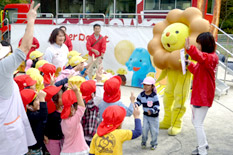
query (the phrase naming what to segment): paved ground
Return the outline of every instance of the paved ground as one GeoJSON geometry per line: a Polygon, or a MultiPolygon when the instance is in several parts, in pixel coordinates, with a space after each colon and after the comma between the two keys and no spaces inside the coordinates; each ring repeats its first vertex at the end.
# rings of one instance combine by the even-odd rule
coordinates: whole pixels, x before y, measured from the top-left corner
{"type": "MultiPolygon", "coordinates": [[[[233,93],[233,82],[228,83],[231,87],[227,95],[223,95],[219,100],[215,100],[212,107],[209,110],[206,118],[204,124],[207,137],[210,148],[208,152],[209,155],[233,155],[233,93]]],[[[123,155],[133,155],[137,154],[142,155],[148,155],[152,154],[163,155],[189,155],[195,148],[197,146],[196,137],[193,126],[191,122],[191,117],[190,100],[186,101],[187,110],[184,116],[183,130],[180,135],[174,136],[168,136],[167,130],[160,130],[158,138],[158,145],[157,149],[153,151],[148,148],[142,150],[140,145],[141,141],[141,136],[135,140],[129,141],[124,143],[123,148],[123,155]]],[[[129,106],[130,99],[129,101],[130,91],[134,92],[136,96],[143,90],[138,88],[125,87],[121,87],[122,94],[122,102],[129,106]]],[[[134,129],[134,120],[132,116],[125,118],[123,125],[123,129],[134,129]]],[[[162,120],[164,114],[163,107],[163,99],[162,97],[159,98],[160,102],[161,108],[159,119],[162,120]]],[[[149,135],[148,146],[150,141],[150,137],[149,135]]],[[[141,116],[142,119],[142,113],[141,116]]]]}

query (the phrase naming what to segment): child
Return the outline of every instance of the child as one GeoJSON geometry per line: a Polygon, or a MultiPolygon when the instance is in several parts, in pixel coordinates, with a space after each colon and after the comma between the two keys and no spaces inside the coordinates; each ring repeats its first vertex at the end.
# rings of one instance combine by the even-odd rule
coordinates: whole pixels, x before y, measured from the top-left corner
{"type": "Polygon", "coordinates": [[[135,119],[135,129],[133,130],[127,130],[121,129],[122,123],[126,115],[126,111],[123,107],[116,105],[112,105],[114,106],[110,106],[104,111],[103,116],[103,120],[100,124],[94,137],[91,143],[90,150],[90,155],[98,155],[105,154],[118,155],[122,155],[122,144],[127,140],[135,139],[141,135],[141,120],[139,119],[140,115],[140,112],[137,105],[135,105],[133,114],[135,119]]]}
{"type": "Polygon", "coordinates": [[[148,132],[150,129],[151,137],[151,150],[155,150],[157,146],[157,139],[159,131],[159,107],[159,100],[155,90],[155,82],[154,78],[150,77],[146,77],[143,81],[143,87],[144,91],[139,94],[135,103],[136,104],[139,106],[142,104],[143,106],[143,125],[142,142],[141,144],[142,148],[146,148],[146,144],[148,137],[148,132]]]}
{"type": "Polygon", "coordinates": [[[31,146],[29,146],[29,152],[26,154],[30,155],[33,154],[42,155],[42,151],[44,132],[44,122],[46,121],[47,117],[47,106],[45,100],[46,93],[45,92],[41,90],[38,94],[38,96],[33,90],[29,89],[25,89],[20,92],[24,105],[27,106],[27,114],[32,130],[37,141],[37,142],[35,145],[31,146]]]}
{"type": "Polygon", "coordinates": [[[84,82],[83,82],[80,87],[80,90],[81,92],[86,105],[86,109],[83,117],[82,118],[82,127],[83,125],[85,139],[88,145],[90,146],[91,141],[96,132],[99,120],[99,110],[98,105],[97,107],[94,103],[93,97],[94,98],[96,91],[96,86],[95,81],[91,80],[89,80],[84,82]]]}
{"type": "Polygon", "coordinates": [[[192,152],[193,155],[197,155],[198,154],[203,155],[207,155],[208,144],[205,133],[203,127],[203,123],[206,116],[208,110],[212,105],[215,93],[215,75],[216,67],[218,63],[218,57],[215,51],[215,40],[213,36],[210,32],[204,32],[199,35],[196,40],[197,44],[197,47],[189,44],[189,38],[186,39],[185,47],[187,52],[193,60],[197,61],[196,65],[188,60],[186,61],[188,64],[188,68],[193,75],[194,75],[193,82],[191,101],[193,115],[192,118],[192,122],[196,131],[197,137],[198,145],[197,149],[192,152]]]}
{"type": "Polygon", "coordinates": [[[43,56],[44,54],[39,51],[34,51],[30,53],[29,57],[32,61],[33,62],[31,66],[33,68],[35,68],[36,63],[40,60],[43,60],[43,56]]]}
{"type": "Polygon", "coordinates": [[[60,155],[62,145],[63,135],[61,128],[61,119],[60,115],[62,111],[62,105],[63,107],[62,100],[62,96],[63,90],[62,92],[61,87],[49,86],[45,88],[44,91],[47,92],[46,99],[48,102],[47,107],[48,105],[48,115],[47,122],[45,128],[45,132],[44,141],[47,149],[51,155],[60,155]]]}
{"type": "Polygon", "coordinates": [[[131,93],[130,101],[131,100],[129,107],[127,107],[120,101],[121,97],[121,93],[120,89],[121,83],[121,78],[119,76],[115,76],[107,80],[104,84],[104,94],[103,99],[99,105],[100,117],[100,121],[102,121],[102,115],[105,109],[110,106],[114,105],[118,105],[124,107],[126,110],[126,116],[131,116],[133,113],[133,108],[134,98],[131,93]]]}
{"type": "Polygon", "coordinates": [[[64,142],[63,147],[61,153],[61,155],[77,155],[75,154],[84,155],[88,155],[89,149],[89,148],[85,141],[84,136],[83,130],[81,122],[81,119],[85,111],[85,105],[82,98],[80,93],[76,85],[71,85],[72,89],[73,90],[68,90],[64,92],[62,96],[62,100],[64,107],[61,114],[62,121],[61,123],[62,131],[64,135],[64,142]]]}

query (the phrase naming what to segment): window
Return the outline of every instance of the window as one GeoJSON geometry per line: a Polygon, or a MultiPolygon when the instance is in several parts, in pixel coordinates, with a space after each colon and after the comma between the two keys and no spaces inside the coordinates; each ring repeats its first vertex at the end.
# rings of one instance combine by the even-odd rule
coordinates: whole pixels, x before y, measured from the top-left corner
{"type": "Polygon", "coordinates": [[[59,0],[59,11],[57,12],[62,13],[83,13],[83,0],[59,0]]]}
{"type": "Polygon", "coordinates": [[[213,12],[215,0],[208,0],[208,2],[207,13],[213,14],[213,12]]]}
{"type": "Polygon", "coordinates": [[[144,6],[145,10],[171,10],[176,8],[184,10],[185,9],[191,6],[191,0],[145,0],[145,4],[144,6]]]}
{"type": "Polygon", "coordinates": [[[116,13],[136,13],[136,1],[134,0],[116,0],[116,13]]]}
{"type": "MultiPolygon", "coordinates": [[[[6,9],[5,12],[5,18],[8,18],[10,24],[13,23],[15,23],[18,19],[17,20],[18,16],[18,9],[6,9]]],[[[6,24],[5,22],[4,24],[6,24]]]]}

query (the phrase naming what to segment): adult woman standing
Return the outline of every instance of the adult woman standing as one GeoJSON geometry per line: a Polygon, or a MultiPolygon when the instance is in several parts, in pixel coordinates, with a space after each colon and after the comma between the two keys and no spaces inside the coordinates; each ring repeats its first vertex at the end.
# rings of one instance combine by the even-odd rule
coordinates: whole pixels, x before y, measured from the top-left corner
{"type": "Polygon", "coordinates": [[[36,12],[40,5],[38,4],[34,9],[34,0],[31,4],[30,9],[27,15],[27,24],[25,33],[22,40],[22,44],[9,56],[5,57],[10,51],[10,47],[4,47],[0,46],[0,106],[0,154],[15,155],[24,154],[28,152],[28,146],[35,145],[36,141],[33,134],[24,108],[17,84],[13,81],[13,73],[21,63],[22,61],[26,60],[26,56],[31,48],[32,41],[34,28],[34,24],[36,17],[37,13],[36,12]]]}
{"type": "Polygon", "coordinates": [[[51,35],[49,39],[50,45],[46,50],[44,57],[44,59],[50,63],[51,63],[57,67],[55,68],[59,68],[60,67],[61,69],[65,66],[68,61],[67,59],[67,55],[69,51],[66,45],[64,44],[65,40],[65,32],[59,28],[57,28],[53,30],[51,35]]]}

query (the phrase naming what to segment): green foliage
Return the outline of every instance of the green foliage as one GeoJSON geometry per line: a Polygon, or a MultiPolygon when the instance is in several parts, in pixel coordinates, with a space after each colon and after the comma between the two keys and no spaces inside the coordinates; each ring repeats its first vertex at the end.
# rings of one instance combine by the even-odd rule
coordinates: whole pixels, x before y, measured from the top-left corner
{"type": "Polygon", "coordinates": [[[229,34],[233,34],[233,0],[222,0],[221,4],[221,8],[220,17],[219,27],[225,31],[225,32],[229,34]]]}
{"type": "Polygon", "coordinates": [[[3,10],[5,5],[7,4],[20,3],[30,3],[30,0],[0,0],[0,10],[3,10]]]}

